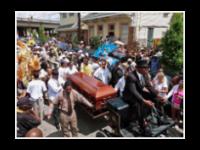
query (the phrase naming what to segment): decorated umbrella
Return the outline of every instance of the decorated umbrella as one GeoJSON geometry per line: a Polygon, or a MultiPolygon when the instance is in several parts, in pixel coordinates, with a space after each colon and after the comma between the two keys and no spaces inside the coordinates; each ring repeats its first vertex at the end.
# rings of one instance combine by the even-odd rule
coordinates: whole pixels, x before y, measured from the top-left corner
{"type": "Polygon", "coordinates": [[[39,70],[40,68],[40,61],[38,57],[33,55],[29,48],[28,48],[26,44],[21,41],[17,41],[18,50],[17,57],[17,78],[23,81],[26,86],[28,83],[32,78],[32,72],[35,70],[39,70]]]}

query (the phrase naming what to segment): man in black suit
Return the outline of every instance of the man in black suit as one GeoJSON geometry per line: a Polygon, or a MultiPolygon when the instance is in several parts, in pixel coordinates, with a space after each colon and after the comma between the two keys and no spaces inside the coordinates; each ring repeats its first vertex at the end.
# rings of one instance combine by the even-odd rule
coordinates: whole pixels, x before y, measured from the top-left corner
{"type": "Polygon", "coordinates": [[[130,115],[135,114],[136,112],[139,124],[142,130],[146,129],[145,128],[145,118],[153,106],[154,108],[154,104],[152,101],[156,95],[151,87],[152,86],[147,86],[146,81],[145,75],[147,74],[148,66],[148,64],[146,60],[141,60],[137,62],[136,70],[128,74],[128,75],[126,79],[126,83],[125,88],[123,94],[123,98],[130,106],[130,115]]]}

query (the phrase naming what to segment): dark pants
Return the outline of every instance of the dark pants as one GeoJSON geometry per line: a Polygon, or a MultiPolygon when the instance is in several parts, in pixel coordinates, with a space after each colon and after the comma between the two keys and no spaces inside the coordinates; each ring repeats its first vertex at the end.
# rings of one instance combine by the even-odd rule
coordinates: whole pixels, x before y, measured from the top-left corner
{"type": "Polygon", "coordinates": [[[52,117],[54,121],[55,126],[58,126],[59,124],[59,110],[57,106],[54,106],[53,112],[52,113],[52,117]]]}
{"type": "MultiPolygon", "coordinates": [[[[140,129],[144,129],[144,120],[147,116],[151,114],[152,110],[152,109],[143,103],[136,102],[135,104],[130,104],[130,108],[129,112],[130,120],[138,120],[139,126],[142,128],[140,129]],[[135,116],[132,115],[135,114],[135,116]]],[[[155,106],[158,106],[159,104],[159,100],[157,100],[154,94],[146,92],[143,92],[142,95],[144,99],[151,100],[154,104],[155,102],[155,106]]]]}

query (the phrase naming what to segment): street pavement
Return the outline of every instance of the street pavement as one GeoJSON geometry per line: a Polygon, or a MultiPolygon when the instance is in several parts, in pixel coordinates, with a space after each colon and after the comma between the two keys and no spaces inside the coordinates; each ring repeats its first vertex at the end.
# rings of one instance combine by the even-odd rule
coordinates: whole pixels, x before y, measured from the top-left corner
{"type": "MultiPolygon", "coordinates": [[[[79,132],[78,137],[89,137],[93,138],[96,137],[96,133],[101,129],[106,129],[111,132],[111,128],[108,126],[108,122],[102,117],[96,119],[92,119],[92,117],[87,114],[80,106],[76,106],[76,110],[77,114],[78,124],[79,132]]],[[[56,128],[53,123],[53,120],[49,119],[51,120],[43,120],[41,124],[38,128],[40,128],[43,132],[43,136],[45,137],[54,138],[52,137],[58,138],[62,138],[63,136],[62,132],[56,129],[56,128]]],[[[180,131],[176,126],[167,131],[167,135],[162,135],[159,137],[181,137],[183,131],[180,131]]],[[[45,111],[47,111],[47,107],[45,104],[45,111]]]]}
{"type": "MultiPolygon", "coordinates": [[[[92,119],[92,117],[87,114],[80,106],[76,106],[77,117],[78,121],[79,135],[77,136],[82,137],[96,137],[96,133],[97,133],[99,129],[106,129],[110,131],[112,129],[108,126],[108,122],[102,117],[96,119],[92,119]]],[[[43,132],[43,136],[48,137],[63,137],[62,132],[56,129],[56,128],[53,123],[53,121],[51,118],[50,120],[44,119],[41,124],[38,128],[40,128],[43,132]]],[[[47,106],[45,106],[45,110],[47,110],[47,106]]]]}

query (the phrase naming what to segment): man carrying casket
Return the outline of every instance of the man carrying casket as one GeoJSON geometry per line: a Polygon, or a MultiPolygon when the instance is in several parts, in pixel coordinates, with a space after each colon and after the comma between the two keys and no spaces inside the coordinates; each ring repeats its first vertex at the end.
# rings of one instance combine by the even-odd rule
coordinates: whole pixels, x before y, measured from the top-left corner
{"type": "MultiPolygon", "coordinates": [[[[93,105],[86,99],[83,96],[73,89],[72,88],[71,83],[70,81],[66,81],[63,87],[63,90],[59,93],[55,99],[54,104],[57,104],[59,108],[60,112],[60,122],[64,137],[71,137],[71,133],[73,137],[79,136],[78,135],[77,120],[76,113],[74,109],[75,102],[78,102],[76,101],[83,103],[89,107],[93,107],[93,105]]],[[[48,115],[48,119],[51,116],[53,108],[52,107],[49,114],[48,115]]],[[[53,105],[51,106],[53,107],[53,105]]]]}

